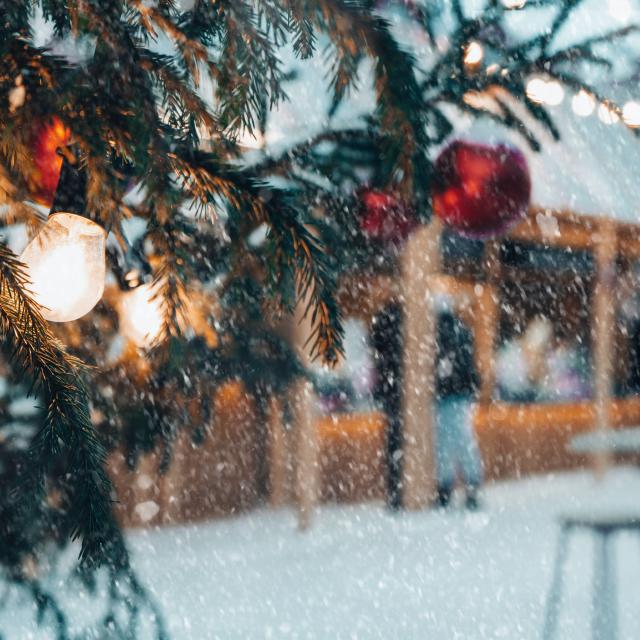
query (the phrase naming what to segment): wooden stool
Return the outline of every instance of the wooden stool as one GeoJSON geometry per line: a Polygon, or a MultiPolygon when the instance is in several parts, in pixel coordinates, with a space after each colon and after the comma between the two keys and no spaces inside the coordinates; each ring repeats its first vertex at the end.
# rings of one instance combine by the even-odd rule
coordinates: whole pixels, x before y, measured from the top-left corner
{"type": "Polygon", "coordinates": [[[567,558],[570,535],[577,529],[585,529],[595,534],[592,630],[592,640],[616,640],[618,619],[617,612],[615,567],[612,562],[611,536],[622,531],[640,531],[640,515],[620,514],[610,515],[588,515],[565,515],[560,519],[561,529],[557,549],[551,589],[548,595],[542,640],[552,640],[555,636],[559,617],[562,589],[563,569],[567,558]]]}

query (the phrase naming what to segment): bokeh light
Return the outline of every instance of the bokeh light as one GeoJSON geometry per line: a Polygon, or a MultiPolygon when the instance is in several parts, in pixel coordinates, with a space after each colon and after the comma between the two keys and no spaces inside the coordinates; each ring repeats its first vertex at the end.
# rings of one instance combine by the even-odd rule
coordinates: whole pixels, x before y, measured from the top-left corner
{"type": "Polygon", "coordinates": [[[630,101],[625,104],[623,108],[622,115],[623,120],[627,126],[635,128],[640,126],[640,103],[634,101],[630,101]]]}
{"type": "Polygon", "coordinates": [[[465,50],[464,59],[464,63],[469,66],[475,66],[479,64],[482,60],[484,56],[484,51],[482,45],[476,41],[471,41],[467,46],[465,50]]]}
{"type": "Polygon", "coordinates": [[[581,90],[572,98],[572,108],[575,114],[581,117],[588,117],[595,111],[595,98],[585,90],[581,90]]]}
{"type": "Polygon", "coordinates": [[[527,96],[533,101],[540,104],[546,104],[550,106],[557,106],[564,100],[564,90],[560,82],[554,79],[546,80],[541,77],[534,77],[529,80],[526,87],[527,96]]]}

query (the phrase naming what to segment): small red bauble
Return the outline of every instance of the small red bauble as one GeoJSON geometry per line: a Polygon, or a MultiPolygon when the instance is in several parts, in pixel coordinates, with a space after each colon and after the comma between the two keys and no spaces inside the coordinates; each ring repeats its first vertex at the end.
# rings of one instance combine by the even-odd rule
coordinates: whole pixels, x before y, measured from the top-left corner
{"type": "Polygon", "coordinates": [[[54,117],[49,120],[39,124],[34,127],[31,138],[31,148],[33,163],[33,169],[28,181],[31,195],[35,202],[48,206],[53,202],[59,179],[62,163],[62,158],[57,152],[58,148],[66,146],[69,142],[71,137],[71,132],[58,117],[54,117]]]}
{"type": "Polygon", "coordinates": [[[410,208],[403,203],[393,194],[385,191],[367,189],[360,192],[361,212],[359,223],[364,234],[371,239],[385,243],[394,244],[401,242],[407,237],[416,224],[416,220],[410,208]]]}
{"type": "Polygon", "coordinates": [[[434,213],[448,225],[461,234],[473,238],[487,238],[501,234],[527,213],[531,194],[531,181],[526,159],[518,149],[504,144],[492,146],[461,141],[455,141],[444,149],[436,160],[434,186],[432,192],[434,213]]]}

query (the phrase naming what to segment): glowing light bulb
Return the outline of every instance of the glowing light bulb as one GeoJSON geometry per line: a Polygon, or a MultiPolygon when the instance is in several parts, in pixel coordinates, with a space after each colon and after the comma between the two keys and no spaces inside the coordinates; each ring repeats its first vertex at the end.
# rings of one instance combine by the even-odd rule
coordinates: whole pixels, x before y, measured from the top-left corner
{"type": "Polygon", "coordinates": [[[552,106],[556,106],[562,103],[564,96],[564,90],[562,86],[559,81],[554,80],[546,82],[545,96],[544,100],[548,105],[552,106]]]}
{"type": "Polygon", "coordinates": [[[508,9],[520,9],[524,7],[527,1],[528,0],[502,0],[503,6],[508,9]]]}
{"type": "Polygon", "coordinates": [[[540,77],[534,77],[529,80],[526,87],[526,93],[530,100],[540,104],[544,103],[551,106],[557,106],[564,100],[564,90],[560,82],[552,79],[548,81],[540,77]]]}
{"type": "Polygon", "coordinates": [[[604,124],[609,125],[616,124],[619,120],[619,116],[615,111],[604,104],[600,104],[598,111],[598,117],[604,124]]]}
{"type": "Polygon", "coordinates": [[[529,98],[534,102],[541,104],[545,101],[546,89],[547,84],[544,79],[538,77],[534,77],[527,82],[526,89],[526,93],[529,98]]]}
{"type": "Polygon", "coordinates": [[[120,327],[122,334],[137,346],[142,348],[149,347],[160,334],[163,323],[163,317],[161,299],[155,297],[156,291],[151,285],[143,285],[123,295],[120,305],[120,327]]]}
{"type": "Polygon", "coordinates": [[[627,126],[634,128],[640,127],[640,103],[634,101],[630,101],[625,104],[623,108],[622,115],[623,120],[627,126]]]}
{"type": "Polygon", "coordinates": [[[581,117],[587,117],[591,115],[595,109],[595,100],[592,95],[584,90],[580,90],[572,99],[572,108],[575,114],[581,117]]]}
{"type": "Polygon", "coordinates": [[[465,50],[464,57],[464,63],[469,66],[475,66],[479,64],[482,60],[484,55],[484,51],[482,45],[476,41],[470,41],[465,50]]]}
{"type": "Polygon", "coordinates": [[[31,284],[29,288],[34,298],[42,308],[42,314],[45,319],[56,322],[66,322],[82,317],[95,306],[103,295],[106,268],[105,264],[106,232],[102,227],[85,217],[70,213],[60,212],[50,216],[42,230],[29,244],[21,255],[21,259],[26,265],[31,284]]]}

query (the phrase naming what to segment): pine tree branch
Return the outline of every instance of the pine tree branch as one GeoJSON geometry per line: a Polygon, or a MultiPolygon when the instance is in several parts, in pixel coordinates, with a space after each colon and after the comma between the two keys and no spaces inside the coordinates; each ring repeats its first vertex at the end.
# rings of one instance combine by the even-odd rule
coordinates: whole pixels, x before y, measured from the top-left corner
{"type": "Polygon", "coordinates": [[[330,258],[322,245],[321,239],[309,230],[319,222],[307,217],[303,217],[283,193],[260,180],[248,171],[242,171],[220,162],[212,153],[192,152],[177,148],[171,157],[187,188],[191,185],[193,198],[203,198],[203,203],[221,201],[226,203],[234,217],[241,218],[248,214],[255,225],[265,223],[269,229],[269,253],[265,260],[268,269],[270,286],[284,305],[291,308],[291,301],[285,290],[288,277],[294,282],[299,299],[310,299],[312,306],[306,312],[311,314],[313,327],[311,347],[312,355],[334,363],[342,349],[342,328],[340,311],[334,299],[336,287],[334,271],[330,264],[330,258]]]}
{"type": "MultiPolygon", "coordinates": [[[[393,181],[409,194],[416,188],[414,177],[428,175],[428,162],[426,153],[431,144],[426,130],[425,109],[419,86],[416,80],[416,62],[414,57],[400,46],[392,35],[388,21],[371,11],[371,5],[364,0],[310,0],[306,5],[305,16],[330,37],[336,52],[336,61],[333,67],[334,108],[357,79],[358,63],[363,54],[373,60],[377,99],[376,117],[380,125],[383,149],[387,157],[387,162],[392,168],[391,175],[393,181]]],[[[299,4],[290,0],[286,4],[291,8],[299,4]]]]}
{"type": "MultiPolygon", "coordinates": [[[[45,422],[32,443],[31,452],[33,467],[26,471],[25,481],[32,487],[41,487],[52,462],[61,453],[68,456],[67,471],[71,478],[69,523],[72,537],[81,539],[80,559],[83,563],[94,564],[105,561],[104,551],[113,533],[110,523],[110,483],[104,471],[105,453],[93,429],[88,412],[86,393],[81,378],[83,366],[79,360],[68,354],[51,333],[36,306],[26,292],[28,288],[28,280],[23,267],[12,252],[4,244],[0,244],[0,331],[12,346],[12,355],[15,362],[33,377],[32,392],[38,391],[43,394],[47,409],[45,422]]],[[[23,495],[23,499],[39,500],[42,495],[37,491],[34,495],[23,495]]]]}

